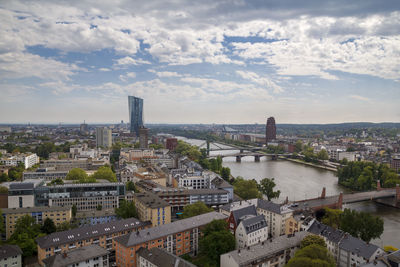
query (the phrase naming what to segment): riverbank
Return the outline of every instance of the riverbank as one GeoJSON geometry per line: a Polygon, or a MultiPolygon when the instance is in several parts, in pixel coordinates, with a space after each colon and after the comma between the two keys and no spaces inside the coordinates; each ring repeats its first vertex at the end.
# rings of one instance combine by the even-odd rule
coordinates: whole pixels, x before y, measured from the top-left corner
{"type": "Polygon", "coordinates": [[[283,159],[300,164],[302,164],[308,166],[322,169],[334,172],[337,172],[337,169],[335,168],[319,165],[307,162],[302,161],[297,159],[295,159],[284,157],[279,157],[279,159],[283,159]]]}

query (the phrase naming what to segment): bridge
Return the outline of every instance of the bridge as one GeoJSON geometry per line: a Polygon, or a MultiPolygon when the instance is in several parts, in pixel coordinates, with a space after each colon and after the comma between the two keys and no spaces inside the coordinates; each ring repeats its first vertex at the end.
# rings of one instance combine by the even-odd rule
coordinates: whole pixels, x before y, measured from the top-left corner
{"type": "Polygon", "coordinates": [[[230,154],[222,155],[212,155],[207,157],[210,158],[214,158],[219,157],[223,158],[228,157],[234,157],[236,158],[236,162],[241,162],[242,157],[253,156],[255,160],[255,162],[260,162],[261,157],[270,157],[274,160],[275,160],[279,157],[277,156],[289,156],[293,155],[289,153],[285,154],[276,154],[257,152],[241,152],[239,153],[230,154]]]}
{"type": "MultiPolygon", "coordinates": [[[[396,188],[384,189],[380,187],[380,180],[377,183],[377,190],[373,191],[361,192],[344,194],[340,192],[340,195],[325,197],[326,191],[325,187],[323,188],[321,196],[317,198],[309,199],[298,201],[294,201],[291,205],[291,209],[300,212],[306,210],[311,210],[315,211],[324,208],[342,209],[343,204],[347,204],[365,201],[372,200],[378,201],[376,200],[390,199],[390,205],[400,208],[400,186],[396,184],[396,188]]],[[[288,203],[288,200],[285,201],[288,203]]]]}
{"type": "Polygon", "coordinates": [[[205,142],[199,145],[199,147],[207,146],[206,147],[208,156],[210,155],[210,151],[218,151],[235,150],[239,150],[241,154],[242,153],[245,151],[258,151],[263,149],[265,147],[246,146],[239,146],[232,144],[222,144],[211,142],[208,140],[205,141],[205,142]],[[229,147],[223,147],[219,145],[227,146],[229,147]],[[210,147],[211,143],[214,147],[210,147]]]}

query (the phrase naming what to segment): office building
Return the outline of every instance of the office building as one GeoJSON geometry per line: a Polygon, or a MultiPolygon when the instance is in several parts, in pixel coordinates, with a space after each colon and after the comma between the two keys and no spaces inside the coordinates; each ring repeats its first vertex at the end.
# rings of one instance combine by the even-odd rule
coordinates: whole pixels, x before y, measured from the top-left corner
{"type": "Polygon", "coordinates": [[[83,124],[80,124],[80,134],[83,135],[87,135],[89,132],[88,124],[85,123],[85,120],[83,124]]]}
{"type": "Polygon", "coordinates": [[[0,266],[9,267],[21,267],[22,265],[22,250],[16,245],[11,245],[5,244],[0,246],[0,266]]]}
{"type": "Polygon", "coordinates": [[[193,255],[197,255],[199,244],[199,239],[201,235],[201,229],[212,221],[226,219],[225,215],[215,212],[211,212],[189,218],[176,221],[169,224],[162,225],[131,233],[114,239],[115,243],[116,260],[117,266],[126,267],[138,267],[136,253],[142,247],[146,247],[149,249],[156,247],[162,248],[173,254],[178,256],[190,253],[193,255]]]}
{"type": "Polygon", "coordinates": [[[35,205],[34,190],[44,184],[43,180],[38,179],[36,180],[26,180],[22,182],[13,182],[9,183],[8,188],[8,208],[21,208],[34,207],[35,205]]]}
{"type": "Polygon", "coordinates": [[[140,267],[196,267],[196,266],[185,260],[161,248],[155,247],[149,250],[142,247],[137,252],[137,266],[140,267]]]}
{"type": "Polygon", "coordinates": [[[274,117],[270,117],[267,119],[266,130],[266,143],[270,142],[276,139],[276,128],[275,121],[274,117]]]}
{"type": "Polygon", "coordinates": [[[144,126],[143,113],[143,99],[136,97],[132,96],[128,96],[129,114],[130,128],[130,132],[136,134],[136,137],[139,137],[140,134],[139,129],[143,127],[144,126]]]}
{"type": "Polygon", "coordinates": [[[171,222],[171,207],[168,202],[165,201],[156,195],[152,193],[148,192],[142,193],[135,193],[133,196],[135,204],[138,214],[140,220],[145,221],[151,221],[153,226],[163,225],[171,222]]]}
{"type": "Polygon", "coordinates": [[[142,128],[139,128],[139,141],[140,149],[148,149],[148,135],[149,129],[144,127],[140,127],[142,128]]]}
{"type": "Polygon", "coordinates": [[[38,246],[38,258],[39,264],[43,265],[43,260],[58,253],[62,254],[74,249],[91,245],[96,244],[111,252],[116,249],[113,241],[116,237],[147,228],[151,226],[151,222],[142,222],[135,218],[130,218],[92,226],[85,226],[66,231],[56,232],[49,235],[37,238],[36,242],[38,246]]]}
{"type": "Polygon", "coordinates": [[[96,170],[102,166],[107,165],[105,164],[110,164],[109,157],[101,157],[103,158],[91,159],[93,158],[79,159],[73,159],[51,160],[44,160],[40,165],[41,168],[51,168],[57,171],[69,171],[74,168],[80,168],[84,170],[96,170]]]}
{"type": "Polygon", "coordinates": [[[91,267],[109,267],[109,260],[108,256],[109,252],[104,248],[103,248],[98,245],[91,245],[89,246],[83,247],[60,254],[56,254],[45,259],[43,261],[45,267],[91,267]]]}
{"type": "Polygon", "coordinates": [[[39,169],[35,172],[24,172],[23,175],[23,180],[30,179],[41,179],[49,181],[56,179],[65,179],[68,173],[68,171],[48,171],[45,169],[39,169]]]}
{"type": "Polygon", "coordinates": [[[97,128],[96,129],[96,146],[99,147],[110,148],[112,145],[112,133],[111,129],[104,127],[99,127],[97,128]]]}
{"type": "Polygon", "coordinates": [[[5,225],[5,239],[9,239],[14,232],[16,223],[19,218],[28,215],[35,219],[36,223],[43,224],[46,218],[52,219],[56,226],[66,222],[70,222],[72,215],[70,207],[31,207],[29,208],[22,208],[2,209],[2,215],[4,219],[5,225]]]}
{"type": "Polygon", "coordinates": [[[78,211],[87,211],[94,210],[101,205],[103,209],[114,209],[119,206],[119,200],[124,198],[125,194],[125,185],[122,183],[87,183],[83,184],[69,184],[37,187],[34,191],[35,206],[71,206],[76,205],[78,211]]]}

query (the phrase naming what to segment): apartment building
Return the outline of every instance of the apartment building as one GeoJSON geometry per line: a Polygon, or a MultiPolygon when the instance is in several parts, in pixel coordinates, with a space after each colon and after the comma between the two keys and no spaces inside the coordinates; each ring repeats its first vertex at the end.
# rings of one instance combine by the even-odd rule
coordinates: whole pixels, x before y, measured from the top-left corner
{"type": "Polygon", "coordinates": [[[38,245],[38,261],[43,267],[43,260],[57,254],[68,253],[70,250],[91,245],[96,244],[106,249],[111,252],[115,250],[115,244],[113,244],[113,240],[119,236],[145,229],[151,226],[151,222],[142,222],[135,218],[131,218],[127,219],[91,226],[86,226],[62,232],[56,232],[46,236],[37,238],[36,242],[38,245]]]}
{"type": "Polygon", "coordinates": [[[77,212],[76,217],[75,217],[79,224],[79,226],[88,225],[93,225],[111,222],[117,220],[117,217],[114,209],[109,210],[105,209],[101,209],[103,210],[97,210],[87,211],[77,212]]]}
{"type": "Polygon", "coordinates": [[[0,246],[0,266],[8,267],[21,267],[22,265],[22,250],[16,245],[11,245],[5,244],[0,246]]]}
{"type": "Polygon", "coordinates": [[[294,235],[288,236],[280,236],[247,248],[245,249],[240,249],[229,252],[220,256],[220,267],[239,267],[262,266],[266,266],[281,267],[285,266],[294,255],[296,251],[300,248],[300,244],[303,238],[310,234],[307,232],[299,232],[294,235]]]}
{"type": "Polygon", "coordinates": [[[168,202],[165,201],[156,195],[152,193],[148,192],[142,193],[137,193],[133,195],[135,205],[137,209],[138,215],[140,220],[145,221],[151,221],[153,226],[163,225],[171,222],[171,207],[168,202]]]}
{"type": "Polygon", "coordinates": [[[20,208],[2,209],[2,214],[5,224],[5,238],[9,239],[15,230],[15,225],[18,219],[23,216],[28,215],[34,218],[38,224],[42,224],[46,218],[52,219],[56,226],[62,223],[70,221],[72,216],[71,209],[70,207],[30,207],[28,208],[20,208]]]}
{"type": "Polygon", "coordinates": [[[206,189],[210,188],[210,178],[207,176],[191,176],[183,175],[181,176],[177,176],[173,179],[177,180],[178,186],[178,187],[182,188],[191,189],[206,189]]]}
{"type": "Polygon", "coordinates": [[[268,237],[268,228],[267,224],[263,215],[253,216],[255,215],[247,215],[242,218],[237,228],[235,233],[236,247],[239,248],[243,248],[255,245],[262,242],[266,241],[268,237]]]}
{"type": "Polygon", "coordinates": [[[35,165],[39,163],[39,157],[34,153],[20,153],[12,155],[11,155],[0,158],[0,164],[8,166],[16,166],[21,163],[23,163],[26,169],[30,168],[35,165]]]}
{"type": "Polygon", "coordinates": [[[43,261],[45,267],[91,267],[109,267],[109,256],[108,258],[109,251],[103,248],[98,245],[92,245],[88,246],[79,248],[60,254],[56,254],[45,259],[43,261]]]}
{"type": "Polygon", "coordinates": [[[225,215],[215,212],[208,213],[177,221],[171,223],[135,232],[119,237],[115,239],[116,262],[117,266],[126,267],[134,267],[139,266],[136,255],[138,250],[143,247],[150,249],[157,247],[162,248],[173,254],[178,256],[189,253],[196,255],[198,251],[198,243],[202,228],[213,220],[223,220],[227,218],[225,215]]]}
{"type": "Polygon", "coordinates": [[[140,267],[196,267],[196,266],[185,260],[161,248],[155,247],[149,250],[142,247],[137,252],[137,266],[140,267]]]}
{"type": "Polygon", "coordinates": [[[76,205],[78,211],[86,211],[95,210],[100,204],[103,209],[113,209],[119,206],[119,200],[125,197],[125,185],[122,183],[88,183],[86,184],[69,184],[49,186],[43,186],[39,187],[34,190],[36,206],[71,206],[76,205]]]}
{"type": "Polygon", "coordinates": [[[39,169],[35,172],[24,172],[23,175],[23,180],[28,179],[43,179],[47,181],[49,181],[57,179],[65,179],[68,173],[68,171],[48,171],[45,169],[39,169]]]}

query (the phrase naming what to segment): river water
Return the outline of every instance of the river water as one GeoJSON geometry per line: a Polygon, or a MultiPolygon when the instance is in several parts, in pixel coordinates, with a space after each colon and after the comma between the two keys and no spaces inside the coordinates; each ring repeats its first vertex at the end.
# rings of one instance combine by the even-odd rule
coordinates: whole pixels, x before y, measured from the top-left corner
{"type": "MultiPolygon", "coordinates": [[[[237,163],[235,157],[224,157],[222,166],[231,168],[231,174],[236,177],[241,176],[246,179],[255,179],[258,181],[264,178],[275,178],[276,188],[282,192],[277,202],[282,202],[288,196],[289,200],[297,200],[318,197],[321,193],[323,187],[326,187],[326,196],[337,195],[341,192],[345,192],[349,191],[337,184],[337,178],[333,172],[283,160],[273,161],[263,156],[260,162],[254,162],[254,157],[243,157],[241,163],[237,163]]],[[[379,246],[391,245],[400,248],[400,209],[389,207],[370,201],[355,203],[344,206],[359,211],[369,212],[380,217],[384,220],[384,231],[380,239],[370,241],[379,246]]],[[[178,138],[194,145],[204,147],[205,140],[198,140],[192,139],[178,138]]],[[[211,151],[210,155],[218,155],[222,154],[227,155],[238,153],[238,150],[226,150],[222,151],[211,151]]],[[[217,146],[227,148],[227,146],[221,145],[217,146]]],[[[212,144],[210,148],[216,148],[212,144]]]]}

